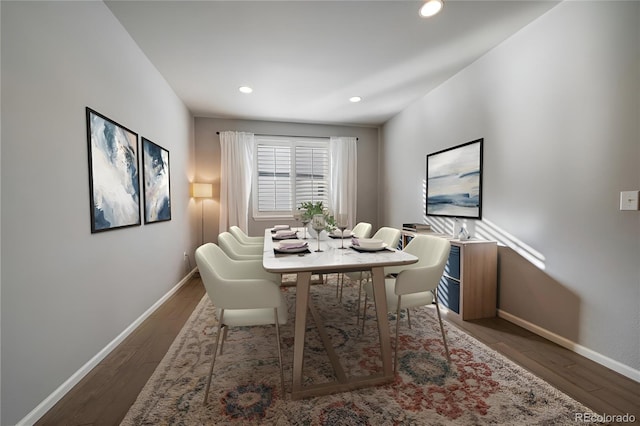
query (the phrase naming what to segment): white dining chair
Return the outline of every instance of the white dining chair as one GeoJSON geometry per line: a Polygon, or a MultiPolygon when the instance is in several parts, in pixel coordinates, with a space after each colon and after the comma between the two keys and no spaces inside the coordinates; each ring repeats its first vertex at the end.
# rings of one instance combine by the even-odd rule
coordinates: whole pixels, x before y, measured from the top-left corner
{"type": "Polygon", "coordinates": [[[237,260],[253,260],[262,259],[263,255],[263,246],[255,245],[242,245],[230,232],[223,232],[218,235],[218,244],[223,251],[231,258],[237,260]]]}
{"type": "MultiPolygon", "coordinates": [[[[409,309],[421,306],[431,305],[434,301],[447,358],[450,363],[450,357],[437,297],[437,288],[444,271],[450,250],[450,244],[448,240],[440,237],[425,235],[418,235],[409,242],[403,251],[410,253],[418,257],[418,262],[414,264],[385,268],[385,274],[398,274],[395,278],[385,278],[385,286],[388,311],[396,314],[396,329],[394,367],[395,372],[397,368],[397,364],[399,348],[399,333],[400,313],[402,309],[406,309],[409,326],[411,328],[409,309]]],[[[373,297],[373,290],[371,281],[364,284],[365,296],[362,330],[364,332],[368,297],[373,297]]]]}
{"type": "MultiPolygon", "coordinates": [[[[381,227],[373,236],[372,238],[381,240],[389,247],[395,249],[398,245],[401,235],[401,231],[398,229],[390,227],[381,227]]],[[[360,316],[360,314],[362,287],[363,283],[369,279],[371,275],[369,271],[358,271],[354,272],[345,273],[350,280],[358,281],[358,285],[357,316],[357,323],[360,316]]],[[[340,297],[342,293],[342,281],[340,284],[340,297]]]]}
{"type": "Polygon", "coordinates": [[[352,234],[357,238],[368,238],[370,235],[372,230],[372,226],[370,223],[364,222],[359,222],[354,226],[352,230],[352,234]]]}
{"type": "Polygon", "coordinates": [[[196,263],[208,296],[213,304],[217,309],[216,313],[218,324],[213,351],[213,355],[206,386],[203,404],[207,404],[214,366],[220,342],[220,355],[227,333],[228,327],[240,326],[244,327],[251,326],[275,325],[280,374],[280,383],[283,397],[285,393],[282,354],[280,340],[280,325],[286,324],[288,313],[286,301],[279,287],[279,275],[266,272],[262,266],[262,261],[239,261],[229,258],[220,247],[213,243],[208,243],[199,247],[195,252],[196,263]]]}
{"type": "MultiPolygon", "coordinates": [[[[360,222],[355,225],[351,231],[352,235],[357,238],[367,238],[370,236],[372,229],[372,224],[365,222],[360,222]]],[[[342,289],[344,278],[344,274],[337,274],[336,297],[341,301],[342,296],[342,289]]],[[[359,274],[359,272],[356,272],[352,274],[359,274]]]]}
{"type": "Polygon", "coordinates": [[[261,248],[264,244],[264,236],[248,236],[240,227],[233,225],[235,226],[230,226],[228,232],[232,234],[241,244],[246,245],[259,245],[261,248]]]}

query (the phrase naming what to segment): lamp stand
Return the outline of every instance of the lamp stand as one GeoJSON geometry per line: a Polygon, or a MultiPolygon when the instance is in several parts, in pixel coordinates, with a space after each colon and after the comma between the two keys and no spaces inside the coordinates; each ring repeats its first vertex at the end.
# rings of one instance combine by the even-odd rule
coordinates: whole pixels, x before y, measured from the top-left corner
{"type": "MultiPolygon", "coordinates": [[[[204,243],[204,199],[201,199],[201,247],[204,243]]],[[[198,269],[195,273],[196,278],[197,277],[201,277],[200,271],[198,269]]]]}
{"type": "MultiPolygon", "coordinates": [[[[193,182],[191,185],[191,196],[196,199],[200,198],[201,200],[201,246],[204,245],[204,198],[213,198],[213,185],[210,183],[201,183],[193,182]]],[[[198,270],[198,275],[200,275],[199,272],[198,270]]]]}
{"type": "Polygon", "coordinates": [[[205,244],[204,243],[204,199],[202,199],[201,202],[201,245],[205,244]]]}

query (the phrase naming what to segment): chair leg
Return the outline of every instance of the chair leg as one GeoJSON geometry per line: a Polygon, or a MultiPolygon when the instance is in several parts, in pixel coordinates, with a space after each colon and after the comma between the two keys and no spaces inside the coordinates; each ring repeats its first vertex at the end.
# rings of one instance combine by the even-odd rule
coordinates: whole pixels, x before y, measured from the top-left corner
{"type": "Polygon", "coordinates": [[[445,349],[447,360],[450,364],[451,361],[445,333],[444,331],[443,324],[439,307],[437,294],[437,290],[436,289],[436,294],[434,299],[438,318],[440,326],[442,336],[445,349]]]}
{"type": "Polygon", "coordinates": [[[394,357],[394,375],[397,371],[398,356],[399,348],[399,325],[400,321],[401,303],[401,297],[402,296],[398,295],[397,303],[396,322],[396,329],[394,357]]]}
{"type": "Polygon", "coordinates": [[[411,320],[410,311],[411,310],[407,308],[408,325],[409,329],[412,329],[411,320]]]}
{"type": "Polygon", "coordinates": [[[281,350],[280,333],[279,326],[278,313],[277,308],[274,308],[275,324],[277,343],[278,354],[279,360],[280,373],[280,377],[282,393],[282,397],[284,400],[285,396],[284,378],[283,369],[282,354],[281,350]]]}
{"type": "Polygon", "coordinates": [[[220,339],[221,329],[223,325],[224,308],[220,312],[219,322],[213,352],[213,357],[209,372],[208,378],[205,390],[205,394],[203,404],[206,405],[208,401],[208,396],[211,382],[212,378],[212,374],[216,358],[219,340],[220,339]]]}
{"type": "Polygon", "coordinates": [[[365,323],[366,319],[367,306],[368,298],[366,293],[365,292],[364,306],[362,320],[362,325],[361,334],[364,334],[365,323]]]}
{"type": "Polygon", "coordinates": [[[362,272],[360,272],[360,276],[358,280],[359,286],[358,296],[357,305],[357,313],[356,318],[357,316],[357,320],[356,324],[358,324],[360,316],[361,297],[362,289],[362,272]]]}
{"type": "Polygon", "coordinates": [[[220,343],[220,347],[219,354],[222,355],[223,353],[223,348],[227,337],[228,327],[223,325],[223,329],[222,340],[220,343]]]}

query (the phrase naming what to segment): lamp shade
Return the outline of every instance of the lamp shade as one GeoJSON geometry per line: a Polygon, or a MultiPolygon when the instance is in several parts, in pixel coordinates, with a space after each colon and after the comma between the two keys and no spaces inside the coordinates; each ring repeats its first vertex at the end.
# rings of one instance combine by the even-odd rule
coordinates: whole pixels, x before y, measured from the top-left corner
{"type": "Polygon", "coordinates": [[[192,183],[191,192],[192,197],[197,198],[211,198],[213,195],[213,185],[210,183],[192,183]]]}

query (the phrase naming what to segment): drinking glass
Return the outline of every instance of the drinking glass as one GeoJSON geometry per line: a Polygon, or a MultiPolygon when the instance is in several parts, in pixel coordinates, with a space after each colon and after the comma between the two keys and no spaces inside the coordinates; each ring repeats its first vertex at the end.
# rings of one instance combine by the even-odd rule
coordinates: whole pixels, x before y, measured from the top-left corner
{"type": "Polygon", "coordinates": [[[294,218],[294,219],[297,225],[300,221],[301,223],[302,214],[302,210],[300,209],[296,209],[293,214],[294,218]]]}
{"type": "Polygon", "coordinates": [[[341,240],[342,240],[340,249],[345,249],[344,244],[344,232],[348,227],[348,215],[344,213],[339,213],[336,218],[338,230],[339,228],[341,232],[341,240]]]}
{"type": "Polygon", "coordinates": [[[301,219],[303,226],[304,235],[303,233],[303,239],[308,239],[307,234],[307,226],[310,222],[310,220],[308,217],[304,216],[301,219]]]}
{"type": "Polygon", "coordinates": [[[320,245],[320,234],[324,229],[326,225],[325,218],[323,214],[317,214],[313,216],[312,221],[312,228],[316,231],[317,235],[318,245],[316,252],[321,252],[320,245]]]}

